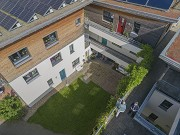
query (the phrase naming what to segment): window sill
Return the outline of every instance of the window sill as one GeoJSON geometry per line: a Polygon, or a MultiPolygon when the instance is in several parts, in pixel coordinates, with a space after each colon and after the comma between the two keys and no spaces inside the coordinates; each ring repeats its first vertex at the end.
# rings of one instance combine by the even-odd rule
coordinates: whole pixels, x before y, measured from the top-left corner
{"type": "Polygon", "coordinates": [[[32,59],[32,57],[28,57],[28,58],[16,65],[14,66],[17,68],[24,64],[32,59]]]}
{"type": "Polygon", "coordinates": [[[33,79],[28,82],[25,83],[29,84],[40,76],[41,75],[37,75],[37,76],[33,78],[33,79]]]}
{"type": "Polygon", "coordinates": [[[76,51],[71,51],[70,54],[74,53],[76,51]]]}
{"type": "Polygon", "coordinates": [[[64,59],[61,59],[59,60],[55,63],[53,65],[51,62],[53,68],[55,66],[63,60],[64,59]]]}
{"type": "Polygon", "coordinates": [[[48,49],[54,46],[60,42],[58,41],[55,42],[51,44],[46,47],[46,46],[45,44],[46,49],[48,49]]]}

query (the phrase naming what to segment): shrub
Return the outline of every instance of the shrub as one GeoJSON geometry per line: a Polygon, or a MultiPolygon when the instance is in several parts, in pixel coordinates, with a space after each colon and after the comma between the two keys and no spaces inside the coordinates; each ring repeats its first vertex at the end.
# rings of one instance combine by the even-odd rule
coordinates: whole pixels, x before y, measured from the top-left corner
{"type": "Polygon", "coordinates": [[[140,64],[140,66],[141,66],[149,70],[151,68],[151,64],[152,64],[154,58],[153,55],[153,50],[151,46],[149,45],[145,45],[147,44],[143,45],[142,46],[142,51],[140,51],[137,55],[138,57],[142,57],[143,59],[140,64]]]}
{"type": "Polygon", "coordinates": [[[21,117],[23,112],[22,110],[23,106],[22,108],[22,103],[18,97],[11,96],[7,96],[1,101],[0,102],[0,117],[6,120],[12,120],[17,119],[21,117]]]}

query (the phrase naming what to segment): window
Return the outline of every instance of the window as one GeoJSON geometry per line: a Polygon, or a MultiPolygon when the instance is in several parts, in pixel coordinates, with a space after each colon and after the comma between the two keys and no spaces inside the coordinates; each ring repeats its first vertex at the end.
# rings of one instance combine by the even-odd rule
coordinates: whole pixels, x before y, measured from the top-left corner
{"type": "Polygon", "coordinates": [[[18,66],[23,63],[27,61],[28,59],[29,61],[30,56],[31,58],[29,51],[28,53],[28,49],[26,48],[24,48],[19,51],[15,53],[10,56],[9,57],[9,58],[15,66],[18,66]]]}
{"type": "Polygon", "coordinates": [[[69,47],[70,51],[70,55],[71,54],[74,52],[74,48],[72,43],[69,47]]]}
{"type": "Polygon", "coordinates": [[[103,20],[109,22],[113,22],[114,15],[110,12],[106,11],[103,11],[103,20]]]}
{"type": "Polygon", "coordinates": [[[57,34],[58,33],[54,32],[52,33],[47,36],[43,38],[44,43],[46,47],[47,48],[48,48],[54,45],[58,42],[57,35],[57,34]]]}
{"type": "Polygon", "coordinates": [[[52,78],[47,81],[47,82],[50,87],[54,84],[52,78]]]}
{"type": "Polygon", "coordinates": [[[159,106],[160,108],[166,111],[170,108],[173,104],[166,100],[164,100],[159,106]]]}
{"type": "Polygon", "coordinates": [[[149,120],[150,120],[154,122],[154,121],[159,117],[157,116],[153,113],[152,113],[148,116],[149,120]]]}
{"type": "Polygon", "coordinates": [[[79,58],[78,58],[72,62],[72,64],[73,68],[77,66],[80,62],[79,58]]]}
{"type": "Polygon", "coordinates": [[[80,25],[81,21],[81,18],[77,18],[75,21],[76,26],[80,25]]]}
{"type": "Polygon", "coordinates": [[[134,22],[134,28],[133,30],[137,35],[140,29],[140,24],[136,22],[134,22]]]}
{"type": "Polygon", "coordinates": [[[57,64],[61,61],[62,61],[61,53],[59,53],[57,54],[51,58],[50,59],[52,66],[55,66],[57,64]]]}
{"type": "Polygon", "coordinates": [[[36,68],[35,69],[27,74],[28,75],[23,76],[23,77],[26,82],[26,83],[30,83],[32,80],[36,79],[39,75],[39,74],[36,68]]]}

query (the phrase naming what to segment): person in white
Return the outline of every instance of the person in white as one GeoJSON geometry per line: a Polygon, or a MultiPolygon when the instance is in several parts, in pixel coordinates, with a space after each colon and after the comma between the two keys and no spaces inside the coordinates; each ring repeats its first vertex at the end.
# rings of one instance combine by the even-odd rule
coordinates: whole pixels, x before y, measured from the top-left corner
{"type": "Polygon", "coordinates": [[[117,118],[120,113],[121,112],[125,112],[126,108],[126,104],[124,100],[119,98],[116,103],[117,113],[116,112],[116,116],[117,118]]]}

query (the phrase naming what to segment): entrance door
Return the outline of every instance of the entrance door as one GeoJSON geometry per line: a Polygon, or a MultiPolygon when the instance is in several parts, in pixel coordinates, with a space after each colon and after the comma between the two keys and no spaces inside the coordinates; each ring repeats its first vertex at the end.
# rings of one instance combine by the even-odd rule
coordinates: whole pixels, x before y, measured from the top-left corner
{"type": "Polygon", "coordinates": [[[60,74],[61,80],[64,80],[66,77],[65,69],[64,69],[60,71],[60,74]]]}
{"type": "Polygon", "coordinates": [[[117,32],[121,34],[123,34],[125,28],[126,22],[127,21],[123,18],[119,16],[119,20],[117,28],[117,32]]]}
{"type": "Polygon", "coordinates": [[[85,59],[86,61],[89,60],[89,51],[88,49],[85,53],[85,59]]]}
{"type": "Polygon", "coordinates": [[[107,46],[107,39],[103,38],[102,39],[102,45],[107,46]]]}

